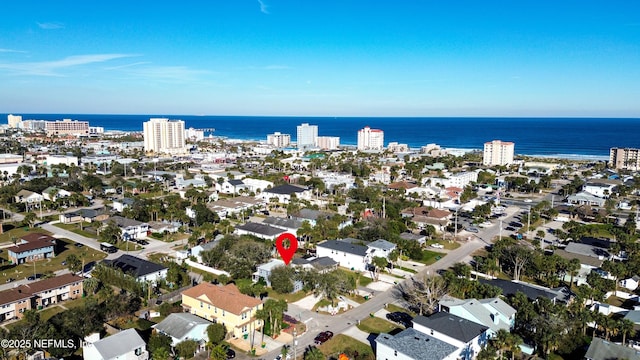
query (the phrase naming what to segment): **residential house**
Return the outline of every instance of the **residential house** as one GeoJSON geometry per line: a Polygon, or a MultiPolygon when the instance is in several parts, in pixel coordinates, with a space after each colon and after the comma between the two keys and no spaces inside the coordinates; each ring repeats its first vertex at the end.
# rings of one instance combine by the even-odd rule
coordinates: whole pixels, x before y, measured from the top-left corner
{"type": "Polygon", "coordinates": [[[82,222],[83,218],[77,212],[73,211],[73,212],[64,213],[59,215],[59,222],[63,224],[70,224],[82,222]]]}
{"type": "Polygon", "coordinates": [[[161,221],[163,222],[155,221],[151,221],[148,223],[149,227],[149,231],[153,233],[159,234],[170,233],[177,233],[181,225],[179,222],[175,222],[161,221]]]}
{"type": "Polygon", "coordinates": [[[376,346],[376,360],[454,360],[459,359],[458,354],[458,347],[412,328],[408,328],[394,335],[383,333],[375,338],[376,346]]]}
{"type": "Polygon", "coordinates": [[[189,313],[172,313],[159,323],[151,326],[157,331],[172,338],[172,345],[174,348],[177,344],[186,340],[193,340],[198,342],[203,347],[208,341],[207,327],[213,323],[205,319],[189,313]]]}
{"type": "Polygon", "coordinates": [[[599,197],[584,191],[582,191],[575,194],[569,195],[567,198],[567,202],[571,204],[596,206],[601,207],[605,205],[606,199],[599,197]]]}
{"type": "Polygon", "coordinates": [[[388,259],[392,251],[393,251],[397,248],[396,244],[395,244],[383,239],[378,239],[378,240],[371,242],[366,245],[368,249],[371,258],[376,257],[382,257],[388,259]]]}
{"type": "Polygon", "coordinates": [[[602,266],[604,259],[579,253],[569,252],[564,249],[556,249],[553,253],[566,260],[578,259],[580,263],[580,269],[575,274],[565,274],[562,280],[567,282],[574,281],[577,286],[587,284],[587,278],[588,274],[602,266]]]}
{"type": "Polygon", "coordinates": [[[199,174],[195,175],[193,179],[185,179],[183,175],[177,174],[175,178],[175,185],[177,189],[183,189],[188,187],[197,188],[206,188],[208,187],[203,175],[199,174]]]}
{"type": "Polygon", "coordinates": [[[161,279],[165,279],[167,274],[168,268],[162,265],[157,264],[131,255],[125,254],[116,259],[103,261],[104,264],[119,269],[124,273],[132,276],[142,283],[148,281],[154,283],[161,279]]]}
{"type": "Polygon", "coordinates": [[[502,291],[502,295],[508,297],[514,295],[518,292],[522,292],[524,294],[531,300],[535,300],[539,297],[546,297],[554,303],[569,303],[573,295],[567,287],[549,288],[528,283],[520,281],[515,281],[500,279],[487,279],[479,278],[479,282],[499,287],[502,291]]]}
{"type": "Polygon", "coordinates": [[[44,199],[44,197],[40,194],[27,190],[22,189],[15,196],[15,202],[17,203],[21,203],[31,205],[37,204],[41,203],[44,199]]]}
{"type": "Polygon", "coordinates": [[[248,186],[244,184],[243,180],[233,179],[227,179],[222,182],[222,184],[215,184],[216,189],[221,193],[226,194],[239,194],[244,191],[248,192],[248,186]]]}
{"type": "Polygon", "coordinates": [[[511,331],[515,323],[516,310],[498,297],[478,300],[479,299],[459,299],[445,295],[439,302],[438,307],[440,312],[446,312],[487,327],[489,337],[494,336],[500,329],[511,331]]]}
{"type": "Polygon", "coordinates": [[[404,232],[400,234],[400,238],[404,239],[405,240],[414,241],[423,246],[426,244],[426,240],[427,240],[426,236],[422,235],[414,234],[410,232],[404,232]]]}
{"type": "Polygon", "coordinates": [[[246,178],[242,179],[243,183],[246,187],[249,192],[258,193],[259,193],[270,187],[274,186],[273,182],[272,182],[265,180],[256,179],[250,178],[246,178]]]}
{"type": "Polygon", "coordinates": [[[104,208],[91,209],[87,208],[83,208],[78,210],[59,215],[59,222],[66,224],[81,222],[86,222],[90,223],[96,221],[103,221],[109,218],[109,216],[106,212],[104,208]]]}
{"type": "Polygon", "coordinates": [[[617,180],[599,179],[593,179],[595,180],[590,180],[585,183],[582,188],[582,191],[586,192],[600,198],[609,198],[613,194],[615,189],[622,181],[617,180]]]}
{"type": "Polygon", "coordinates": [[[448,210],[444,210],[430,207],[416,207],[403,210],[400,214],[404,217],[409,217],[416,225],[420,230],[424,229],[429,225],[433,226],[438,232],[444,232],[446,227],[450,223],[451,214],[448,210]]]}
{"type": "Polygon", "coordinates": [[[62,198],[71,196],[72,193],[66,190],[55,187],[49,187],[42,191],[42,193],[43,199],[46,200],[54,202],[59,199],[62,198]]]}
{"type": "Polygon", "coordinates": [[[244,224],[238,225],[235,228],[234,233],[238,235],[249,235],[257,237],[262,239],[269,240],[274,240],[280,235],[287,232],[281,228],[280,228],[267,224],[259,223],[249,222],[244,224]]]}
{"type": "Polygon", "coordinates": [[[32,282],[9,289],[0,291],[0,322],[17,318],[22,318],[25,311],[32,309],[37,309],[61,302],[70,299],[75,299],[83,296],[83,278],[72,274],[66,274],[57,277],[45,279],[36,282],[32,282]]]}
{"type": "Polygon", "coordinates": [[[22,236],[16,244],[6,248],[9,261],[14,264],[20,264],[55,257],[56,239],[49,235],[41,233],[32,233],[22,236]]]}
{"type": "Polygon", "coordinates": [[[457,348],[457,357],[463,359],[473,359],[487,343],[489,338],[488,327],[445,312],[438,312],[428,317],[422,316],[418,316],[413,319],[413,328],[418,331],[450,344],[457,348]]]}
{"type": "Polygon", "coordinates": [[[635,275],[631,277],[620,281],[620,286],[632,291],[636,290],[640,284],[640,276],[636,275],[635,275]]]}
{"type": "Polygon", "coordinates": [[[120,213],[126,208],[132,207],[135,201],[134,199],[130,198],[123,198],[121,199],[114,199],[112,203],[112,206],[113,210],[120,213]]]}
{"type": "Polygon", "coordinates": [[[197,262],[199,263],[203,263],[202,259],[201,254],[204,251],[208,251],[212,249],[218,245],[219,241],[219,236],[221,239],[222,235],[218,235],[218,237],[212,241],[200,244],[195,246],[190,249],[190,255],[196,257],[197,262]]]}
{"type": "Polygon", "coordinates": [[[145,342],[135,329],[131,328],[114,334],[92,343],[83,343],[83,359],[88,360],[147,360],[150,358],[149,353],[146,348],[145,342]]]}
{"type": "Polygon", "coordinates": [[[302,227],[303,221],[298,219],[288,218],[272,217],[268,217],[262,221],[263,224],[267,224],[275,227],[280,228],[287,232],[294,234],[297,234],[298,229],[302,227]]]}
{"type": "Polygon", "coordinates": [[[585,360],[604,360],[617,359],[640,360],[640,351],[634,348],[618,344],[596,337],[594,337],[591,342],[584,357],[585,360]]]}
{"type": "Polygon", "coordinates": [[[327,240],[316,245],[317,257],[327,257],[337,262],[340,266],[357,271],[367,271],[371,262],[371,257],[367,246],[352,243],[342,240],[327,240]]]}
{"type": "Polygon", "coordinates": [[[282,204],[288,204],[291,200],[292,196],[299,199],[312,200],[312,192],[309,188],[288,184],[284,184],[263,190],[263,192],[257,196],[265,202],[269,203],[273,197],[276,199],[277,203],[282,204]]]}
{"type": "Polygon", "coordinates": [[[291,265],[297,268],[308,269],[312,269],[322,274],[335,270],[338,266],[338,262],[328,257],[314,257],[310,258],[295,258],[291,260],[291,265]]]}
{"type": "Polygon", "coordinates": [[[122,239],[127,241],[135,239],[144,239],[147,237],[149,229],[149,224],[145,223],[132,219],[127,218],[120,216],[114,216],[102,221],[104,226],[113,221],[122,231],[122,239]]]}
{"type": "MultiPolygon", "coordinates": [[[[318,220],[322,218],[326,220],[330,219],[333,215],[330,213],[317,210],[304,208],[300,210],[296,213],[291,215],[290,218],[301,221],[308,221],[313,228],[317,223],[318,220]]],[[[338,224],[338,229],[341,229],[352,224],[352,220],[348,219],[338,224]]]]}
{"type": "MultiPolygon", "coordinates": [[[[275,268],[282,266],[286,266],[283,260],[277,259],[271,259],[268,263],[262,264],[257,266],[256,272],[253,273],[252,280],[254,283],[260,281],[260,279],[263,279],[268,287],[271,287],[271,283],[270,279],[272,270],[275,268]]],[[[292,293],[302,290],[303,284],[300,280],[293,280],[294,286],[292,293]]]]}
{"type": "Polygon", "coordinates": [[[205,282],[182,292],[182,305],[185,311],[217,323],[223,324],[232,335],[237,338],[242,336],[246,336],[250,333],[261,328],[263,324],[261,320],[256,318],[256,312],[262,308],[263,304],[261,300],[241,293],[234,284],[228,284],[224,286],[220,286],[205,282]]]}

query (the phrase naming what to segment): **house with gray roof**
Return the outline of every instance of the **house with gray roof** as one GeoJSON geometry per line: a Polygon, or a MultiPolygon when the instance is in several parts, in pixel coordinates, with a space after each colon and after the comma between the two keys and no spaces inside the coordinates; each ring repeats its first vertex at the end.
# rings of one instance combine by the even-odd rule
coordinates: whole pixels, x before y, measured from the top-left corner
{"type": "Polygon", "coordinates": [[[130,255],[124,254],[118,258],[111,260],[104,260],[103,263],[109,266],[120,269],[124,273],[130,275],[142,282],[148,281],[153,282],[157,282],[158,280],[166,278],[168,269],[164,266],[130,255]]]}
{"type": "Polygon", "coordinates": [[[203,347],[208,341],[207,327],[213,323],[205,319],[189,313],[172,313],[159,323],[152,326],[155,330],[172,338],[172,346],[175,346],[179,343],[186,340],[193,340],[198,342],[203,347]]]}
{"type": "Polygon", "coordinates": [[[288,218],[273,217],[269,216],[261,223],[271,225],[282,229],[286,231],[291,233],[296,234],[298,229],[302,227],[303,221],[298,219],[288,218]]]}
{"type": "Polygon", "coordinates": [[[454,360],[458,358],[458,348],[453,345],[429,335],[418,331],[413,328],[408,328],[395,335],[392,335],[384,333],[375,338],[376,346],[376,360],[383,360],[392,359],[397,360],[454,360]]]}
{"type": "Polygon", "coordinates": [[[489,338],[488,327],[445,312],[438,312],[428,317],[422,316],[418,316],[413,319],[413,328],[418,331],[450,344],[457,348],[457,354],[458,358],[467,359],[473,358],[481,351],[482,347],[486,345],[489,338]]]}
{"type": "Polygon", "coordinates": [[[370,254],[372,258],[375,257],[381,257],[389,259],[390,253],[397,248],[396,244],[395,244],[383,239],[378,239],[378,240],[371,242],[366,245],[370,254]]]}
{"type": "Polygon", "coordinates": [[[247,224],[242,224],[235,227],[234,233],[238,235],[250,235],[255,236],[262,239],[269,240],[274,240],[280,235],[287,232],[281,228],[276,227],[268,224],[249,222],[245,223],[247,224]]]}
{"type": "Polygon", "coordinates": [[[640,360],[640,351],[634,348],[629,347],[613,343],[600,338],[594,337],[584,357],[587,360],[604,360],[617,359],[640,360]]]}
{"type": "Polygon", "coordinates": [[[598,197],[585,191],[578,192],[580,193],[569,195],[567,198],[567,202],[578,205],[589,205],[601,207],[605,205],[606,199],[598,197]]]}
{"type": "Polygon", "coordinates": [[[289,184],[285,184],[266,189],[257,196],[267,203],[273,198],[277,199],[277,202],[281,204],[288,204],[293,196],[299,199],[312,200],[312,192],[309,188],[289,184]]]}
{"type": "Polygon", "coordinates": [[[328,240],[316,245],[317,257],[328,257],[337,262],[339,266],[351,269],[355,271],[367,271],[372,258],[367,246],[352,243],[340,240],[328,240]]]}
{"type": "MultiPolygon", "coordinates": [[[[557,249],[553,252],[560,257],[567,260],[577,259],[580,263],[580,268],[576,274],[574,274],[573,279],[577,286],[587,283],[587,276],[592,270],[600,268],[605,260],[596,257],[575,253],[569,252],[563,249],[557,249]]],[[[570,273],[563,276],[562,280],[566,282],[572,281],[571,278],[572,278],[570,273]]]]}
{"type": "Polygon", "coordinates": [[[500,279],[485,279],[481,278],[477,281],[487,284],[498,287],[502,290],[502,295],[507,296],[515,295],[517,292],[521,292],[527,296],[531,300],[535,300],[539,297],[545,297],[549,299],[554,303],[559,302],[567,304],[573,296],[567,287],[549,288],[541,286],[520,281],[516,281],[500,279]]]}
{"type": "Polygon", "coordinates": [[[510,332],[515,324],[516,310],[498,297],[479,300],[477,299],[459,299],[445,295],[439,302],[439,311],[446,312],[485,326],[489,328],[489,336],[494,336],[501,328],[510,332]]]}
{"type": "Polygon", "coordinates": [[[135,239],[145,239],[149,230],[149,224],[141,222],[134,219],[127,218],[120,216],[113,216],[103,221],[103,226],[107,226],[108,223],[113,222],[121,229],[122,233],[122,239],[127,241],[135,239]]]}
{"type": "Polygon", "coordinates": [[[400,238],[411,241],[415,241],[419,243],[420,245],[424,245],[425,244],[427,239],[425,235],[421,235],[415,234],[408,232],[404,232],[400,234],[400,238]]]}
{"type": "Polygon", "coordinates": [[[86,360],[112,360],[125,359],[148,360],[150,356],[146,348],[146,344],[135,329],[127,329],[92,343],[87,343],[83,345],[83,358],[86,360]]]}
{"type": "Polygon", "coordinates": [[[338,263],[334,260],[329,257],[314,257],[309,259],[301,258],[293,258],[291,264],[295,267],[305,269],[314,269],[320,273],[325,273],[337,269],[338,263]]]}
{"type": "Polygon", "coordinates": [[[610,259],[611,255],[607,249],[602,247],[582,243],[574,242],[569,242],[564,250],[570,253],[576,254],[593,257],[602,260],[610,259]]]}

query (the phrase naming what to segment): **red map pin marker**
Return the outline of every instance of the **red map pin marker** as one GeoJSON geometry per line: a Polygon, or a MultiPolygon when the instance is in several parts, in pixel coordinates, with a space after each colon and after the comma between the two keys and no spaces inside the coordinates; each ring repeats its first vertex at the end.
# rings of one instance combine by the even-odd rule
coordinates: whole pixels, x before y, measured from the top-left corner
{"type": "Polygon", "coordinates": [[[275,244],[278,251],[283,261],[288,265],[292,259],[294,254],[298,247],[298,244],[296,236],[290,233],[283,233],[277,237],[275,244]],[[288,240],[288,247],[285,247],[284,242],[286,240],[288,240]]]}

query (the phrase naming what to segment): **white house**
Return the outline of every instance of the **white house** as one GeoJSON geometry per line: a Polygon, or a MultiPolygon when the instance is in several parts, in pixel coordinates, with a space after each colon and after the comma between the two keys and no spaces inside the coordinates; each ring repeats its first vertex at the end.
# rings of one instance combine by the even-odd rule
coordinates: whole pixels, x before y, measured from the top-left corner
{"type": "Polygon", "coordinates": [[[397,248],[396,244],[394,244],[386,240],[382,239],[377,240],[367,244],[368,251],[371,258],[376,257],[382,257],[388,259],[391,252],[397,248]]]}
{"type": "Polygon", "coordinates": [[[70,192],[66,190],[54,187],[50,187],[44,190],[43,189],[42,195],[45,201],[46,200],[51,201],[55,201],[58,199],[71,196],[71,192],[70,192]]]}
{"type": "Polygon", "coordinates": [[[263,191],[268,188],[274,186],[273,182],[272,182],[265,180],[256,179],[250,178],[244,178],[242,180],[244,184],[250,192],[258,193],[263,191]]]}
{"type": "Polygon", "coordinates": [[[305,187],[297,186],[289,184],[284,184],[269,189],[265,189],[259,196],[263,201],[269,203],[271,198],[276,198],[278,203],[283,204],[288,204],[293,196],[299,199],[312,200],[312,191],[305,187]]]}
{"type": "Polygon", "coordinates": [[[354,244],[348,241],[340,240],[329,240],[316,245],[317,257],[327,257],[337,262],[340,266],[357,271],[367,271],[372,258],[371,257],[366,246],[362,245],[354,244]]]}
{"type": "Polygon", "coordinates": [[[488,341],[488,327],[462,318],[458,316],[444,312],[439,312],[428,317],[422,316],[418,316],[413,319],[413,328],[417,331],[427,334],[437,339],[457,347],[457,357],[463,359],[474,359],[488,341]]]}
{"type": "Polygon", "coordinates": [[[196,341],[203,347],[208,341],[207,327],[214,323],[190,313],[172,313],[159,323],[152,326],[157,331],[171,337],[172,341],[172,346],[176,346],[179,343],[186,340],[192,340],[196,341]]]}
{"type": "Polygon", "coordinates": [[[454,360],[458,359],[458,348],[434,337],[411,328],[408,328],[395,335],[383,333],[376,337],[376,360],[454,360]]]}
{"type": "Polygon", "coordinates": [[[215,189],[221,193],[228,194],[240,194],[241,191],[249,191],[247,186],[244,184],[243,180],[231,179],[226,179],[221,184],[215,183],[215,189]]]}
{"type": "Polygon", "coordinates": [[[632,291],[636,290],[640,284],[640,276],[636,275],[635,275],[631,277],[620,281],[620,286],[632,291]]]}
{"type": "Polygon", "coordinates": [[[446,312],[489,328],[489,337],[493,336],[501,329],[511,331],[515,323],[516,310],[498,297],[479,300],[477,299],[465,299],[463,300],[448,296],[444,296],[438,304],[440,312],[446,312]]]}
{"type": "Polygon", "coordinates": [[[280,235],[287,232],[281,228],[276,227],[268,224],[249,222],[246,223],[239,225],[235,227],[234,233],[238,235],[250,235],[255,236],[262,239],[269,240],[274,240],[280,235]]]}
{"type": "Polygon", "coordinates": [[[146,238],[149,230],[149,225],[145,223],[132,219],[127,218],[120,216],[113,216],[103,221],[104,226],[113,221],[122,231],[122,239],[125,240],[142,239],[146,238]]]}
{"type": "Polygon", "coordinates": [[[16,194],[15,199],[15,201],[19,203],[32,204],[36,204],[42,202],[45,198],[40,194],[27,190],[21,190],[16,194]]]}
{"type": "Polygon", "coordinates": [[[135,329],[127,329],[92,343],[83,344],[83,359],[88,360],[112,360],[121,359],[126,360],[130,359],[141,360],[149,360],[149,354],[146,348],[146,344],[135,329]]]}
{"type": "Polygon", "coordinates": [[[112,205],[113,210],[117,212],[121,212],[126,208],[130,207],[135,203],[134,199],[130,198],[124,198],[120,199],[117,199],[113,200],[112,205]]]}
{"type": "Polygon", "coordinates": [[[607,198],[611,196],[613,192],[617,185],[617,183],[608,182],[602,179],[597,180],[591,180],[584,184],[581,190],[601,198],[607,198]]]}
{"type": "Polygon", "coordinates": [[[257,271],[253,273],[252,280],[254,283],[259,281],[261,277],[265,282],[268,287],[270,287],[271,283],[269,279],[271,275],[271,271],[276,267],[285,266],[284,260],[276,259],[272,259],[268,262],[257,266],[256,270],[257,271]]]}

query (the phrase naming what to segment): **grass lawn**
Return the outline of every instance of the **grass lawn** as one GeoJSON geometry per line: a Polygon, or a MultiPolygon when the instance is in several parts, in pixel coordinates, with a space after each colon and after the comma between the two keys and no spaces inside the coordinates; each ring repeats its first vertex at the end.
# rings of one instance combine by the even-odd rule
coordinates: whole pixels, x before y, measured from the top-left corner
{"type": "MultiPolygon", "coordinates": [[[[65,224],[57,223],[59,224],[54,224],[54,226],[67,230],[82,236],[95,239],[96,235],[92,233],[87,231],[81,230],[79,225],[77,224],[65,224]]],[[[92,225],[89,223],[83,223],[83,228],[89,227],[92,225]]]]}
{"type": "Polygon", "coordinates": [[[360,321],[360,324],[356,326],[364,332],[377,334],[384,333],[388,333],[392,331],[398,329],[402,329],[395,324],[383,319],[376,317],[369,317],[360,321]]]}
{"type": "Polygon", "coordinates": [[[430,265],[434,263],[438,260],[446,255],[446,254],[438,252],[427,250],[423,250],[422,253],[422,258],[417,260],[415,260],[426,265],[430,265]]]}
{"type": "Polygon", "coordinates": [[[295,302],[302,299],[303,298],[308,295],[303,291],[299,291],[295,293],[289,294],[280,294],[275,291],[272,289],[268,289],[268,297],[271,298],[278,300],[285,300],[289,303],[295,302]]]}
{"type": "Polygon", "coordinates": [[[312,309],[313,311],[317,311],[317,309],[321,307],[325,307],[331,305],[331,301],[330,301],[326,299],[322,299],[314,305],[312,309]]]}
{"type": "Polygon", "coordinates": [[[365,300],[363,296],[356,295],[350,294],[346,296],[346,297],[360,304],[361,304],[367,301],[368,300],[365,300]]]}
{"type": "Polygon", "coordinates": [[[80,248],[74,246],[75,243],[67,239],[61,238],[57,239],[56,252],[56,257],[20,265],[8,264],[7,251],[0,252],[0,283],[5,283],[8,278],[19,279],[25,278],[34,274],[44,274],[48,272],[52,272],[66,268],[68,266],[62,264],[70,254],[74,254],[83,261],[86,265],[92,262],[97,262],[105,258],[106,254],[97,250],[85,246],[80,248]]]}
{"type": "Polygon", "coordinates": [[[117,248],[123,251],[135,251],[142,250],[143,246],[140,245],[130,241],[119,241],[116,245],[117,248]]]}
{"type": "Polygon", "coordinates": [[[375,360],[375,355],[370,345],[363,343],[343,334],[338,334],[328,341],[318,347],[325,356],[334,358],[338,358],[340,354],[346,351],[350,352],[357,351],[359,355],[358,360],[375,360]]]}

